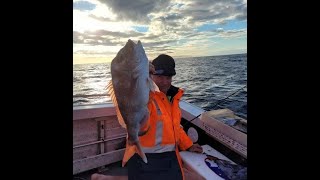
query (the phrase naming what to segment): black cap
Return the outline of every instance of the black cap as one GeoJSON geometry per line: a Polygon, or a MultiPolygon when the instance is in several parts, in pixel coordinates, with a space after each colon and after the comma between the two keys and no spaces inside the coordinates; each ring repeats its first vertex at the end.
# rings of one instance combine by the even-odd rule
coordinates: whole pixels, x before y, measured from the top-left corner
{"type": "Polygon", "coordinates": [[[153,66],[154,65],[156,73],[153,74],[157,75],[172,76],[176,75],[175,68],[175,63],[174,59],[170,56],[168,55],[162,54],[160,55],[152,61],[153,66]]]}

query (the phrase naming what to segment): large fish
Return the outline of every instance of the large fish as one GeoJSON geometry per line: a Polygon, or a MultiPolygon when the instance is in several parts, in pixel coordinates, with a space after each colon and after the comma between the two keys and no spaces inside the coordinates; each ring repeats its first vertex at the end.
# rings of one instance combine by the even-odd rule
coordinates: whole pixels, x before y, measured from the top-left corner
{"type": "Polygon", "coordinates": [[[149,62],[140,41],[136,44],[131,40],[129,39],[125,46],[119,51],[111,63],[111,74],[112,78],[107,87],[108,91],[116,109],[118,120],[121,126],[127,129],[127,140],[125,153],[122,162],[123,167],[131,157],[137,152],[146,164],[147,160],[145,153],[142,151],[138,136],[146,132],[140,132],[141,127],[149,118],[149,111],[147,106],[149,99],[149,93],[157,88],[155,84],[149,76],[149,62]]]}

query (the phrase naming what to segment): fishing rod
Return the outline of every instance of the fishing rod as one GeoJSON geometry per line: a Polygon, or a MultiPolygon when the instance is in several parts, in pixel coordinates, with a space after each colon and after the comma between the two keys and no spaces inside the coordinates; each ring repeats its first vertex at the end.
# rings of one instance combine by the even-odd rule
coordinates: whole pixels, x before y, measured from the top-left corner
{"type": "MultiPolygon", "coordinates": [[[[248,85],[246,85],[236,91],[232,93],[225,98],[218,100],[216,104],[214,105],[212,109],[214,109],[218,104],[227,99],[231,96],[235,94],[246,87],[248,85]]],[[[195,117],[189,121],[187,119],[186,124],[185,122],[182,126],[186,125],[187,121],[188,123],[192,123],[190,122],[192,121],[199,117],[205,112],[207,111],[205,111],[195,117]]]]}
{"type": "Polygon", "coordinates": [[[246,85],[236,91],[232,93],[225,98],[217,101],[217,102],[213,107],[212,109],[214,109],[218,104],[227,99],[231,96],[235,94],[246,87],[248,85],[246,85]]]}

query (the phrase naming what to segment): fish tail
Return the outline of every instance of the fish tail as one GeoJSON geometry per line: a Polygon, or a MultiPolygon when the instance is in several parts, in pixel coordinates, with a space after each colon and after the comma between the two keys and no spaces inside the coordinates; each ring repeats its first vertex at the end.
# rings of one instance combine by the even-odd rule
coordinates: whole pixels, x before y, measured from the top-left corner
{"type": "Polygon", "coordinates": [[[140,143],[138,142],[131,145],[130,146],[127,140],[127,143],[124,155],[122,162],[122,167],[126,166],[125,165],[132,156],[137,152],[144,162],[147,163],[147,158],[144,152],[142,151],[140,143]]]}
{"type": "Polygon", "coordinates": [[[142,151],[140,143],[138,142],[136,146],[137,152],[144,162],[147,163],[147,158],[144,152],[142,151]]]}

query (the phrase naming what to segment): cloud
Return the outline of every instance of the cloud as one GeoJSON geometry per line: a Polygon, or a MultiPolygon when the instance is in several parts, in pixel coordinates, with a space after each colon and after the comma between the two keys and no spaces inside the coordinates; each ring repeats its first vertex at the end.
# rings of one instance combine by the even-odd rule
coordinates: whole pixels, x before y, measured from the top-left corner
{"type": "Polygon", "coordinates": [[[164,17],[165,20],[168,21],[173,21],[182,19],[185,17],[183,15],[175,13],[171,14],[170,14],[164,17]]]}
{"type": "Polygon", "coordinates": [[[151,40],[162,38],[161,37],[161,35],[150,34],[149,32],[149,34],[142,37],[141,39],[144,40],[148,40],[146,41],[151,40]]]}
{"type": "Polygon", "coordinates": [[[75,51],[74,54],[78,54],[93,55],[113,55],[114,53],[115,52],[105,51],[87,50],[77,50],[79,51],[75,51]]]}
{"type": "Polygon", "coordinates": [[[87,32],[83,33],[75,31],[73,33],[73,43],[75,44],[79,44],[96,45],[107,45],[105,46],[112,45],[117,45],[117,43],[113,43],[111,40],[106,37],[103,37],[97,33],[98,34],[93,33],[89,33],[87,32]]]}
{"type": "MultiPolygon", "coordinates": [[[[88,2],[80,0],[77,6],[74,5],[74,14],[79,18],[74,18],[74,31],[73,42],[78,47],[88,47],[92,46],[92,50],[102,48],[106,48],[110,50],[111,46],[118,47],[107,52],[116,53],[130,38],[134,41],[140,40],[144,47],[148,56],[156,56],[160,53],[168,53],[194,55],[193,53],[203,53],[214,52],[212,45],[227,47],[226,45],[218,43],[230,42],[231,45],[234,37],[240,42],[244,44],[247,36],[246,22],[247,16],[247,4],[245,0],[164,0],[153,0],[149,1],[143,0],[88,0],[88,2]],[[79,8],[80,2],[86,3],[90,6],[86,9],[85,7],[79,8]],[[218,41],[217,38],[222,39],[227,41],[218,41]],[[96,8],[91,10],[94,4],[96,8]]],[[[83,48],[78,53],[91,53],[83,48]]]]}
{"type": "Polygon", "coordinates": [[[141,33],[132,31],[130,31],[125,33],[121,32],[115,32],[104,30],[98,30],[96,31],[86,31],[83,33],[75,31],[73,33],[73,43],[75,44],[79,44],[98,45],[103,45],[107,46],[116,45],[121,45],[124,41],[120,39],[136,38],[144,34],[141,33]]]}
{"type": "Polygon", "coordinates": [[[215,36],[216,37],[229,38],[233,38],[242,37],[247,35],[247,31],[246,27],[245,29],[227,30],[226,31],[221,28],[219,28],[211,31],[215,33],[214,37],[215,36]]]}
{"type": "Polygon", "coordinates": [[[141,33],[134,31],[129,31],[125,33],[123,32],[116,32],[105,30],[97,30],[99,31],[89,32],[88,31],[89,35],[91,33],[91,35],[102,36],[107,36],[121,38],[138,37],[143,35],[143,33],[141,33]]]}
{"type": "Polygon", "coordinates": [[[199,1],[196,0],[192,1],[188,1],[190,2],[185,8],[181,10],[181,14],[192,17],[190,19],[190,23],[195,24],[197,24],[205,22],[209,22],[220,23],[225,21],[226,20],[234,19],[236,14],[238,16],[246,17],[246,9],[247,5],[243,1],[217,0],[203,0],[199,1]]]}
{"type": "MultiPolygon", "coordinates": [[[[133,1],[129,0],[99,0],[99,3],[105,4],[108,9],[114,13],[116,18],[105,17],[97,16],[92,14],[88,16],[102,22],[115,22],[118,20],[125,21],[144,22],[141,25],[148,29],[148,33],[144,33],[147,35],[150,33],[156,36],[165,36],[178,38],[186,31],[192,33],[196,27],[200,26],[206,23],[222,24],[226,24],[228,20],[236,19],[239,20],[246,20],[247,16],[246,9],[247,11],[247,5],[245,1],[232,0],[191,0],[181,1],[177,0],[173,1],[165,0],[152,0],[154,1],[137,0],[133,1]]],[[[131,37],[137,37],[134,33],[131,37]]],[[[145,39],[151,39],[150,36],[145,39]]],[[[123,38],[128,36],[122,36],[123,38]]]]}
{"type": "Polygon", "coordinates": [[[102,22],[115,22],[117,21],[108,17],[104,17],[98,16],[91,14],[87,16],[94,19],[95,19],[102,22]]]}
{"type": "Polygon", "coordinates": [[[151,42],[147,42],[143,43],[141,40],[141,42],[144,48],[145,47],[156,47],[166,45],[171,43],[175,43],[177,41],[175,40],[166,40],[164,41],[159,41],[151,42]]]}
{"type": "Polygon", "coordinates": [[[148,15],[152,12],[165,11],[166,8],[169,4],[170,0],[147,0],[149,1],[143,0],[98,0],[102,3],[106,4],[111,10],[114,13],[118,16],[117,20],[129,20],[137,22],[148,22],[149,20],[148,15]]]}

